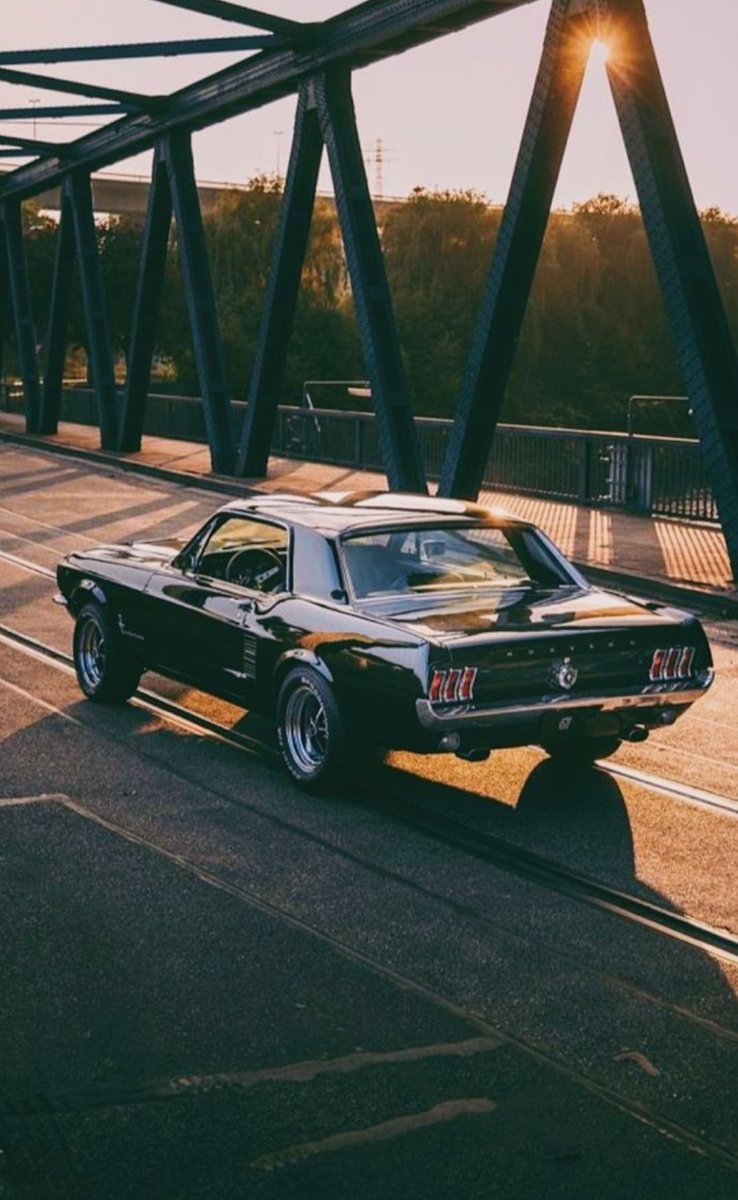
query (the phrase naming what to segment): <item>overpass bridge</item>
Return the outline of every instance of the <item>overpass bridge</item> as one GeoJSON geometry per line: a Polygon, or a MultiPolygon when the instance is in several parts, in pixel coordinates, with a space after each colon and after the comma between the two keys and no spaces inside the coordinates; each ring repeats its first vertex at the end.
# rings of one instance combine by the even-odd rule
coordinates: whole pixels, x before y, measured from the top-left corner
{"type": "Polygon", "coordinates": [[[610,42],[607,74],[682,372],[733,564],[738,576],[738,360],[679,146],[647,19],[646,0],[367,0],[320,22],[300,22],[285,10],[279,15],[224,0],[159,0],[239,27],[239,35],[186,41],[0,51],[0,79],[15,86],[67,91],[71,103],[44,108],[20,107],[0,111],[0,123],[80,115],[109,116],[110,123],[69,143],[40,142],[13,131],[0,133],[0,154],[29,159],[0,180],[0,313],[13,315],[30,431],[53,432],[59,421],[71,275],[79,264],[102,446],[128,451],[141,443],[171,219],[177,220],[185,290],[213,468],[220,473],[257,476],[266,474],[280,388],[296,307],[322,153],[327,152],[388,484],[394,488],[424,492],[427,481],[355,118],[351,81],[356,71],[482,21],[498,21],[527,2],[549,7],[549,21],[531,103],[479,312],[441,475],[441,492],[457,497],[478,494],[507,387],[558,176],[592,47],[597,40],[610,42]],[[297,95],[297,111],[272,264],[242,430],[237,437],[202,224],[202,209],[218,195],[198,189],[191,151],[192,133],[290,94],[297,95]],[[144,204],[144,187],[100,183],[99,172],[151,148],[154,158],[142,235],[139,278],[123,403],[117,397],[101,270],[95,247],[94,212],[144,204]],[[136,93],[105,85],[44,76],[38,65],[204,53],[238,50],[239,61],[168,96],[136,93]],[[39,365],[19,206],[28,197],[46,197],[61,188],[58,249],[44,363],[39,365]]]}

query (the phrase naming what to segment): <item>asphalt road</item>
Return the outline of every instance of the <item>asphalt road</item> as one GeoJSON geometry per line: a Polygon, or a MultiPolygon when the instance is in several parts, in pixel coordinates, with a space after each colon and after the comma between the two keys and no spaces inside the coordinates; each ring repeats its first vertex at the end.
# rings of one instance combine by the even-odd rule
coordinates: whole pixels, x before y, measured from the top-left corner
{"type": "MultiPolygon", "coordinates": [[[[148,676],[146,684],[225,725],[264,736],[265,749],[249,754],[131,704],[109,709],[83,701],[71,673],[0,640],[0,1196],[4,1200],[229,1200],[234,1197],[366,1198],[689,1198],[738,1197],[738,963],[583,903],[439,843],[383,814],[376,801],[395,794],[649,902],[738,935],[738,809],[720,811],[603,770],[562,771],[533,749],[497,753],[484,765],[398,755],[346,794],[330,800],[303,797],[272,759],[269,728],[227,705],[148,676]]],[[[0,623],[67,650],[72,622],[51,600],[54,583],[23,565],[50,567],[73,546],[192,530],[214,509],[213,496],[0,445],[0,550],[18,561],[0,560],[0,623]]],[[[612,764],[738,799],[737,644],[733,626],[711,626],[719,679],[711,693],[680,723],[643,746],[623,748],[612,764]]]]}

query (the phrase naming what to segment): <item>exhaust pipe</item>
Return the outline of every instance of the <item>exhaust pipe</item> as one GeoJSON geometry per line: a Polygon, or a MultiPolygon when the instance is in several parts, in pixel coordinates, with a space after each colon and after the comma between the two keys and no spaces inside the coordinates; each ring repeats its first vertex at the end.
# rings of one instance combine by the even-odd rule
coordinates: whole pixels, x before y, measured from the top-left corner
{"type": "Polygon", "coordinates": [[[646,728],[642,726],[635,726],[628,731],[624,736],[624,739],[632,743],[641,743],[646,741],[650,735],[650,731],[646,728]]]}
{"type": "Polygon", "coordinates": [[[465,761],[473,763],[486,761],[489,757],[491,752],[489,748],[480,747],[460,750],[456,751],[456,757],[465,761]]]}

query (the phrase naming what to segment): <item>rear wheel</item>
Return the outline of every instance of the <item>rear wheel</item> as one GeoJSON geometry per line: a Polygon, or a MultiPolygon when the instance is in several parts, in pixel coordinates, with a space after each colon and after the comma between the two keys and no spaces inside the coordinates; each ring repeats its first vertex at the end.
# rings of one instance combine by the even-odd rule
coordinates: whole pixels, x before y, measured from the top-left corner
{"type": "Polygon", "coordinates": [[[616,736],[584,736],[575,738],[552,740],[542,743],[542,747],[550,757],[558,761],[576,764],[590,764],[600,759],[608,758],[616,752],[621,744],[621,740],[616,736]]]}
{"type": "Polygon", "coordinates": [[[136,689],[141,675],[141,666],[128,656],[120,633],[110,613],[98,603],[88,603],[80,610],[76,621],[73,644],[74,665],[81,690],[90,699],[102,702],[113,702],[128,699],[136,689]]]}
{"type": "Polygon", "coordinates": [[[298,668],[289,672],[280,689],[277,705],[278,735],[282,758],[290,774],[302,788],[312,791],[328,790],[349,778],[359,765],[353,752],[355,743],[330,685],[319,673],[311,668],[298,668]]]}

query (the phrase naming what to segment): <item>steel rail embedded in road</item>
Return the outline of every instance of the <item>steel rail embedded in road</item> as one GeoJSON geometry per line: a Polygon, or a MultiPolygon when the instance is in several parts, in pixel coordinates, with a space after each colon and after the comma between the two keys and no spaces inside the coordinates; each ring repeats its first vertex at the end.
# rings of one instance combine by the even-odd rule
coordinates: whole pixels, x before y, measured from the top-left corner
{"type": "MultiPolygon", "coordinates": [[[[694,947],[715,957],[738,964],[738,937],[691,918],[599,882],[592,877],[574,872],[531,851],[512,845],[497,837],[465,826],[452,818],[430,813],[419,805],[393,795],[378,799],[364,788],[359,793],[365,806],[373,812],[381,812],[423,836],[532,883],[694,947]]],[[[238,750],[276,757],[275,751],[263,741],[236,731],[146,689],[138,689],[132,701],[148,711],[212,737],[238,750]]],[[[71,669],[72,655],[53,648],[33,637],[0,623],[0,641],[58,665],[71,669]]]]}
{"type": "MultiPolygon", "coordinates": [[[[738,816],[738,800],[733,798],[654,775],[625,765],[601,762],[598,769],[616,778],[620,778],[655,792],[664,794],[695,806],[717,811],[732,816],[738,816]]],[[[5,551],[0,551],[0,560],[55,581],[55,572],[29,560],[5,551]]],[[[156,702],[163,706],[172,703],[143,688],[139,694],[146,696],[148,704],[156,702]]],[[[172,704],[172,715],[184,715],[179,705],[172,704]]],[[[265,745],[253,739],[254,745],[265,745]]],[[[15,536],[8,531],[8,536],[15,536]]]]}

